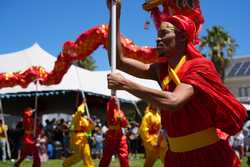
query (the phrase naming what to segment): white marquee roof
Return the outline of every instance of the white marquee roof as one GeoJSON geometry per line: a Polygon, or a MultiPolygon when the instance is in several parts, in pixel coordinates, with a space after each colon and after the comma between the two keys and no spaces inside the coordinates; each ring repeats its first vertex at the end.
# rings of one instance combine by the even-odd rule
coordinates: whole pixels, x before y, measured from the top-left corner
{"type": "MultiPolygon", "coordinates": [[[[92,92],[98,94],[110,96],[110,91],[107,87],[107,81],[106,77],[109,71],[89,71],[72,65],[59,84],[55,85],[47,86],[40,85],[38,89],[39,91],[60,90],[77,90],[81,87],[85,91],[92,92]]],[[[36,43],[29,48],[16,52],[5,54],[0,55],[0,73],[7,72],[14,72],[18,71],[25,70],[34,65],[39,66],[45,67],[46,71],[50,71],[53,69],[56,58],[44,50],[36,43]]],[[[32,82],[28,87],[24,89],[19,86],[8,88],[4,88],[0,89],[0,93],[13,93],[22,92],[37,91],[35,86],[32,82]]],[[[153,88],[160,89],[159,85],[154,81],[139,79],[127,74],[122,72],[125,76],[133,80],[138,83],[141,83],[146,86],[153,88]]],[[[130,94],[125,91],[118,91],[117,94],[118,97],[123,99],[136,101],[140,99],[130,94]]]]}
{"type": "Polygon", "coordinates": [[[246,111],[250,111],[250,104],[243,104],[243,106],[248,110],[246,111]]]}

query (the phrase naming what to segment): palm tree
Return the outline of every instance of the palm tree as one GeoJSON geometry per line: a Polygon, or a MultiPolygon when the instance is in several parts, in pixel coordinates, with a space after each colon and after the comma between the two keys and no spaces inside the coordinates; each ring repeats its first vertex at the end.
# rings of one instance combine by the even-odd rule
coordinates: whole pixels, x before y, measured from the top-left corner
{"type": "Polygon", "coordinates": [[[221,76],[221,79],[224,80],[225,74],[225,69],[231,61],[236,49],[238,46],[233,38],[231,37],[229,33],[225,32],[224,28],[220,26],[214,26],[210,29],[207,29],[207,36],[203,36],[201,39],[201,43],[199,47],[200,51],[202,52],[204,56],[212,58],[211,59],[211,60],[214,64],[218,72],[221,76]]]}
{"type": "Polygon", "coordinates": [[[78,61],[74,63],[75,65],[85,69],[87,69],[91,71],[94,71],[97,67],[96,63],[95,65],[95,59],[94,61],[93,57],[89,56],[84,59],[85,60],[78,61]]]}

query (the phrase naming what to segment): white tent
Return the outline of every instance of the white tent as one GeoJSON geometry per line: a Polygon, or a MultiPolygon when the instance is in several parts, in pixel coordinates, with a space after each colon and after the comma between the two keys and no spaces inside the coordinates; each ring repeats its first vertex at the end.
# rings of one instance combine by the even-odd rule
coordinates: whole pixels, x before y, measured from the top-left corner
{"type": "Polygon", "coordinates": [[[250,111],[250,104],[243,104],[243,106],[247,109],[245,110],[250,111]]]}
{"type": "MultiPolygon", "coordinates": [[[[60,90],[76,90],[80,89],[80,85],[82,90],[108,96],[111,94],[109,89],[107,87],[107,81],[106,76],[111,71],[89,71],[72,65],[59,84],[55,85],[47,86],[39,85],[39,91],[60,90]]],[[[53,69],[56,58],[48,53],[44,50],[36,43],[29,48],[17,52],[5,54],[0,55],[0,73],[7,72],[15,72],[25,70],[34,65],[39,66],[45,67],[46,71],[50,71],[53,69]]],[[[24,89],[19,86],[8,88],[4,88],[0,89],[0,94],[7,93],[28,92],[32,91],[36,91],[36,86],[32,82],[28,87],[24,89]]],[[[160,89],[160,88],[157,82],[148,80],[139,79],[125,73],[122,73],[127,77],[135,81],[136,82],[141,83],[146,86],[153,88],[160,89]]],[[[122,99],[136,101],[140,99],[130,94],[125,91],[118,91],[117,96],[122,99]]]]}

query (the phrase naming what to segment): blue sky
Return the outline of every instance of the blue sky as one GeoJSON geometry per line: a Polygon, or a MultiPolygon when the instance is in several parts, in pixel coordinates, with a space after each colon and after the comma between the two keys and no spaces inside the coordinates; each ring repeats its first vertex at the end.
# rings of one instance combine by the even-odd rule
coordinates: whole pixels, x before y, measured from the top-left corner
{"type": "MultiPolygon", "coordinates": [[[[55,56],[59,53],[64,42],[68,40],[75,40],[80,33],[94,26],[108,22],[108,11],[106,7],[106,0],[20,0],[0,0],[0,54],[18,51],[29,47],[36,42],[45,50],[55,56]]],[[[220,25],[224,27],[225,31],[229,32],[239,45],[236,54],[238,56],[245,56],[250,55],[250,34],[249,30],[250,24],[250,0],[245,0],[231,1],[225,0],[212,1],[210,0],[202,0],[201,6],[205,20],[201,34],[205,36],[206,29],[216,25],[220,25]]],[[[133,40],[137,45],[143,45],[154,46],[156,33],[151,21],[150,30],[144,30],[143,26],[145,21],[150,19],[149,14],[143,11],[141,5],[145,0],[123,0],[121,31],[124,35],[133,40]]],[[[106,53],[104,49],[100,48],[93,54],[99,70],[105,70],[109,69],[106,53]]]]}

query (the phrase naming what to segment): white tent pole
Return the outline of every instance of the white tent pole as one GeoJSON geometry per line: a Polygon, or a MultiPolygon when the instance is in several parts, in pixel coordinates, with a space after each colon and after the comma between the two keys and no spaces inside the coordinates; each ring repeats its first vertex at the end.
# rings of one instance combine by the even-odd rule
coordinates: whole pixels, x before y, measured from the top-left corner
{"type": "MultiPolygon", "coordinates": [[[[4,130],[4,134],[6,138],[7,150],[8,157],[11,158],[11,154],[9,142],[8,137],[7,131],[4,130]]],[[[5,126],[5,122],[3,110],[2,100],[2,96],[0,96],[0,104],[1,116],[0,120],[1,118],[3,127],[5,126]]]]}
{"type": "Polygon", "coordinates": [[[78,88],[82,95],[83,100],[85,101],[86,111],[87,117],[90,118],[89,107],[88,109],[87,100],[84,92],[85,91],[81,89],[82,87],[82,82],[81,82],[79,73],[77,68],[79,67],[74,67],[76,71],[78,82],[79,86],[78,87],[80,88],[78,88]]]}
{"type": "Polygon", "coordinates": [[[136,101],[131,101],[134,106],[137,113],[140,117],[141,119],[142,117],[142,115],[139,108],[135,102],[136,101]]]}
{"type": "MultiPolygon", "coordinates": [[[[116,2],[113,0],[112,0],[111,15],[111,73],[114,73],[116,69],[116,34],[117,36],[116,31],[116,23],[117,25],[116,20],[116,2]]],[[[111,94],[112,96],[116,96],[116,92],[115,90],[111,90],[111,94]]]]}
{"type": "Polygon", "coordinates": [[[35,83],[36,90],[35,103],[34,110],[37,111],[38,105],[38,92],[37,94],[38,90],[38,80],[37,80],[33,83],[35,83]]]}
{"type": "Polygon", "coordinates": [[[34,91],[36,91],[35,94],[35,105],[33,111],[35,115],[34,116],[34,124],[33,127],[34,125],[33,132],[33,136],[36,137],[36,133],[37,123],[37,118],[38,104],[38,85],[39,83],[37,79],[34,83],[35,83],[36,90],[34,91]]]}
{"type": "Polygon", "coordinates": [[[90,118],[90,115],[87,103],[85,94],[83,90],[81,90],[81,93],[83,98],[85,102],[85,106],[84,104],[86,111],[87,117],[90,118]]]}

